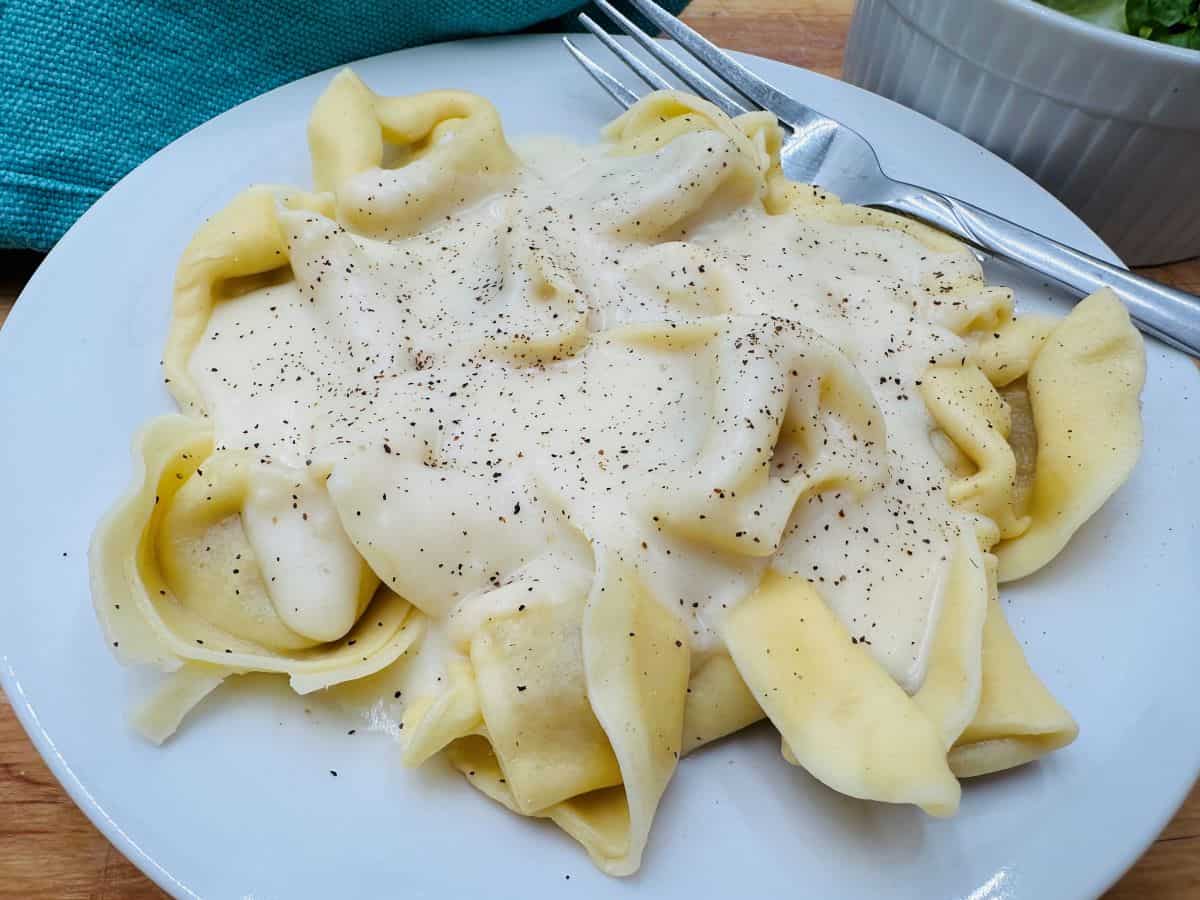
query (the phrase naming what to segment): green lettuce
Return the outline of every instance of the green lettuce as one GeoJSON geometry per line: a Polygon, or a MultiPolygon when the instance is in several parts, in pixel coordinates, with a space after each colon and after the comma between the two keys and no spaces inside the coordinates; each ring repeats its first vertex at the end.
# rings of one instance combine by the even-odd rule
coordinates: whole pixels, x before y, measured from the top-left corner
{"type": "Polygon", "coordinates": [[[1126,0],[1126,19],[1129,32],[1148,39],[1183,47],[1200,50],[1200,0],[1126,0]]]}
{"type": "Polygon", "coordinates": [[[1200,0],[1041,0],[1045,5],[1065,13],[1101,26],[1171,45],[1200,50],[1200,0]]]}

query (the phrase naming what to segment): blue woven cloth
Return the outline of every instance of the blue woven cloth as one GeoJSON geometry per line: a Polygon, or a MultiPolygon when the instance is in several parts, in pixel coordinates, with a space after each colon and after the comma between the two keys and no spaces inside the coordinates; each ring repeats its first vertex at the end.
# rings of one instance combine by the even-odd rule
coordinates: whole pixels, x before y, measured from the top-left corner
{"type": "MultiPolygon", "coordinates": [[[[0,247],[47,249],[116,180],[180,134],[242,101],[309,73],[386,51],[453,38],[520,31],[538,25],[568,29],[571,14],[584,4],[579,0],[0,0],[0,247]]],[[[687,0],[660,0],[663,6],[678,12],[687,0]]]]}

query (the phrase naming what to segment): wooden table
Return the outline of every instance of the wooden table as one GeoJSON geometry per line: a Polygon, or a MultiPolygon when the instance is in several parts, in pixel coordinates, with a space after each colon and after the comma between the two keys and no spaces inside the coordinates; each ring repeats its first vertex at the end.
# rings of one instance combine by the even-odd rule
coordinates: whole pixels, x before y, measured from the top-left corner
{"type": "MultiPolygon", "coordinates": [[[[162,893],[99,834],[64,793],[33,749],[4,698],[0,694],[0,897],[53,900],[163,897],[162,893]]],[[[853,0],[694,0],[685,19],[722,45],[780,59],[837,77],[853,0]]],[[[1148,852],[1107,896],[1107,900],[1171,900],[1200,897],[1200,792],[1198,788],[1148,852]]],[[[39,259],[37,255],[0,251],[0,325],[39,259]]],[[[1151,276],[1200,294],[1200,260],[1147,270],[1151,276]]]]}

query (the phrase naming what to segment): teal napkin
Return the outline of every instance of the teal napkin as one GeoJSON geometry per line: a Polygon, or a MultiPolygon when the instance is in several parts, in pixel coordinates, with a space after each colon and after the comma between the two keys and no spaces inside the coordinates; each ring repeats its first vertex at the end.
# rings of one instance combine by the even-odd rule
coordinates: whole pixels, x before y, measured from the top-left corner
{"type": "MultiPolygon", "coordinates": [[[[158,149],[196,125],[245,100],[301,76],[370,55],[440,40],[517,31],[541,24],[568,30],[580,0],[75,0],[0,0],[0,247],[48,249],[108,187],[158,149]]],[[[660,0],[663,6],[677,12],[688,0],[660,0]]]]}

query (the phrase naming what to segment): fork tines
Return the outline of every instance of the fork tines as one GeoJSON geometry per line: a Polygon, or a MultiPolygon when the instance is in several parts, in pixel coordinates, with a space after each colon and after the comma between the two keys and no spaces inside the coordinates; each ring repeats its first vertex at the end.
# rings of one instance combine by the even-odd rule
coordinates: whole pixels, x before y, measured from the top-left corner
{"type": "MultiPolygon", "coordinates": [[[[759,109],[770,109],[782,94],[688,26],[650,0],[630,0],[633,6],[693,56],[710,74],[714,74],[744,98],[746,102],[737,99],[692,65],[648,34],[606,0],[595,0],[596,6],[622,31],[631,37],[656,60],[696,94],[712,102],[731,117],[759,109]]],[[[586,14],[579,14],[578,21],[652,89],[671,89],[673,85],[637,55],[622,45],[586,14]]],[[[567,48],[588,73],[623,107],[628,108],[640,97],[640,93],[630,88],[585,53],[571,39],[563,37],[567,48]]]]}

